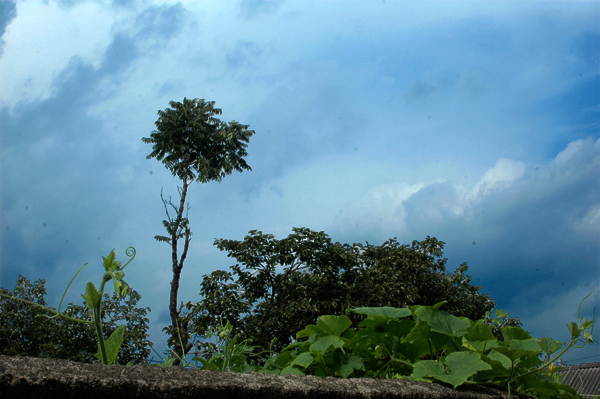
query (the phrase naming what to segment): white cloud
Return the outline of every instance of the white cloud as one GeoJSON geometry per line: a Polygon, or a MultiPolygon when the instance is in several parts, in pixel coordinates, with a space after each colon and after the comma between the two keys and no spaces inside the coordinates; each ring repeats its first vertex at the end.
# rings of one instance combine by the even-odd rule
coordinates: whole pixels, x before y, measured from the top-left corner
{"type": "Polygon", "coordinates": [[[578,219],[574,218],[572,221],[572,228],[579,234],[597,234],[599,229],[600,223],[600,205],[595,205],[590,208],[584,216],[578,219]]]}
{"type": "Polygon", "coordinates": [[[509,187],[517,180],[522,177],[525,172],[525,165],[523,162],[519,162],[509,159],[499,159],[496,163],[494,167],[485,172],[485,173],[479,182],[473,187],[473,194],[475,198],[489,195],[494,191],[500,191],[509,187]]]}

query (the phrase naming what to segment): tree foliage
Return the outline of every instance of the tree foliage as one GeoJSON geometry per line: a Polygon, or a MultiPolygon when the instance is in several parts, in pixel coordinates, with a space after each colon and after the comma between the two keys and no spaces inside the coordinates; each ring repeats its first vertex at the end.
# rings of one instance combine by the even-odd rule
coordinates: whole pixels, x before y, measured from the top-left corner
{"type": "Polygon", "coordinates": [[[173,101],[169,103],[171,107],[158,112],[159,118],[155,123],[157,129],[151,133],[150,138],[141,138],[144,143],[153,144],[152,151],[146,159],[158,158],[172,174],[182,180],[183,186],[179,189],[180,201],[178,205],[164,199],[161,192],[161,196],[167,216],[163,223],[169,236],[155,236],[156,241],[168,243],[172,248],[172,262],[173,278],[171,285],[170,301],[169,308],[172,325],[164,329],[170,336],[168,343],[180,357],[194,346],[189,340],[187,321],[180,319],[181,309],[177,309],[179,283],[182,269],[188,251],[192,233],[190,229],[188,216],[189,204],[185,216],[183,215],[188,187],[193,180],[202,183],[218,181],[235,171],[252,170],[243,157],[247,155],[246,148],[250,138],[255,133],[246,126],[234,121],[228,123],[220,121],[215,115],[220,115],[222,110],[214,107],[215,101],[207,102],[203,99],[184,99],[182,103],[173,101]],[[181,256],[178,255],[178,241],[184,238],[184,246],[181,256]],[[167,205],[171,206],[176,214],[175,218],[171,218],[167,205]],[[180,343],[180,334],[184,347],[180,343]]]}
{"type": "MultiPolygon", "coordinates": [[[[428,236],[424,241],[413,241],[411,245],[400,245],[394,237],[379,246],[368,244],[341,244],[330,239],[327,234],[304,228],[293,228],[293,234],[279,241],[272,235],[253,230],[241,241],[217,239],[214,244],[238,262],[231,267],[231,271],[217,270],[203,277],[200,292],[201,300],[196,303],[188,302],[186,320],[194,324],[194,332],[202,335],[208,326],[217,325],[221,315],[233,325],[233,334],[240,333],[240,339],[251,339],[253,345],[278,352],[295,340],[296,333],[307,325],[315,323],[320,315],[342,315],[348,308],[389,306],[406,307],[414,305],[430,306],[446,300],[445,310],[451,314],[479,320],[496,305],[489,295],[480,293],[480,287],[472,285],[466,263],[461,264],[453,273],[446,273],[446,258],[442,258],[444,243],[428,236]]],[[[358,315],[354,315],[354,323],[360,320],[358,315]]]]}
{"type": "MultiPolygon", "coordinates": [[[[60,358],[85,363],[96,363],[100,361],[94,355],[98,350],[98,340],[94,326],[70,321],[63,318],[49,318],[52,314],[44,309],[1,296],[0,301],[0,354],[11,356],[22,356],[60,358]]],[[[118,328],[117,322],[126,322],[126,330],[118,359],[118,364],[147,364],[147,359],[150,353],[148,346],[153,344],[147,339],[148,321],[145,317],[150,308],[136,308],[135,306],[141,297],[134,289],[124,304],[115,292],[112,297],[105,293],[102,302],[102,310],[103,330],[108,336],[118,328]]],[[[34,302],[54,309],[46,304],[44,297],[46,295],[45,280],[39,279],[33,284],[20,274],[12,294],[8,289],[0,288],[2,293],[34,302]]],[[[88,307],[70,304],[63,312],[66,316],[88,320],[92,320],[92,315],[88,307]]]]}

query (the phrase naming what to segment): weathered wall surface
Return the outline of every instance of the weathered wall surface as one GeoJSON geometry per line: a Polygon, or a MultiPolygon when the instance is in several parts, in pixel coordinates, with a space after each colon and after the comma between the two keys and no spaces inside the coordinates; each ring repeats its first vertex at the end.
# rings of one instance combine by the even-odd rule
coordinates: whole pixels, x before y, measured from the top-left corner
{"type": "MultiPolygon", "coordinates": [[[[14,398],[25,399],[48,399],[52,397],[86,399],[126,398],[163,399],[186,399],[190,398],[233,399],[241,398],[256,399],[306,398],[339,399],[445,398],[478,399],[507,398],[506,390],[476,387],[470,390],[454,390],[438,384],[397,380],[352,379],[321,378],[310,376],[279,376],[255,373],[223,373],[178,367],[165,368],[144,366],[126,366],[76,363],[60,359],[46,359],[22,357],[9,357],[0,355],[0,397],[4,399],[14,398]]],[[[513,398],[532,399],[525,395],[513,396],[513,398]]]]}

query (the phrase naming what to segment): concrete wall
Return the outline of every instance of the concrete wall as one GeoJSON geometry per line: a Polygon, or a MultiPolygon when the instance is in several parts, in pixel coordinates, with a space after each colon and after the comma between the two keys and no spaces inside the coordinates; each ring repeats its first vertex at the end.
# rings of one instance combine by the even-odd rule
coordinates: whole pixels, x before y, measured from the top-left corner
{"type": "MultiPolygon", "coordinates": [[[[9,357],[0,355],[0,398],[38,399],[67,398],[87,399],[108,398],[183,399],[192,398],[231,399],[235,398],[262,399],[300,398],[333,399],[451,398],[478,399],[507,398],[506,390],[477,387],[456,390],[434,383],[391,380],[322,378],[310,376],[279,376],[255,373],[223,373],[178,367],[165,368],[144,366],[126,366],[76,363],[60,359],[45,359],[22,357],[9,357]]],[[[513,395],[513,398],[532,398],[525,395],[513,395]]]]}

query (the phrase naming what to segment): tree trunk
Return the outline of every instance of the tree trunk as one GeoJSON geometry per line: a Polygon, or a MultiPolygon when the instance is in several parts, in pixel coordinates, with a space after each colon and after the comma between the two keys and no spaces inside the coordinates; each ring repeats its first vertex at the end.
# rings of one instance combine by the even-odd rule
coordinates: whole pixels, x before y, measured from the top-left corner
{"type": "MultiPolygon", "coordinates": [[[[172,325],[175,329],[175,334],[179,331],[184,346],[182,349],[179,344],[175,344],[175,351],[182,359],[186,352],[190,350],[193,344],[188,343],[188,327],[187,323],[179,323],[180,314],[177,307],[179,283],[182,269],[189,245],[190,235],[189,224],[186,228],[184,250],[180,260],[178,260],[178,240],[177,236],[179,231],[179,227],[182,220],[186,197],[189,184],[186,173],[183,178],[183,186],[181,194],[180,206],[178,210],[175,229],[173,230],[171,238],[173,271],[173,279],[171,283],[170,302],[169,306],[172,325]]],[[[173,364],[179,366],[180,362],[178,359],[173,364]]],[[[179,335],[175,335],[176,342],[179,342],[179,335]]]]}

